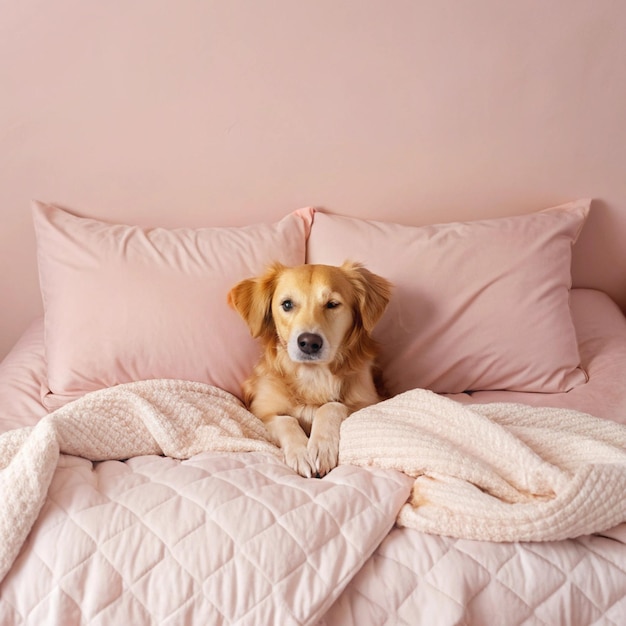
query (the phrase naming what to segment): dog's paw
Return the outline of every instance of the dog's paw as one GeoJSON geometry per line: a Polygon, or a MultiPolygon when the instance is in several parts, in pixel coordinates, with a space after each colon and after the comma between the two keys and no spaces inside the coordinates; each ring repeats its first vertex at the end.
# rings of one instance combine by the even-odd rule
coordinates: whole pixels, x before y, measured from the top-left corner
{"type": "Polygon", "coordinates": [[[337,466],[338,462],[339,444],[339,438],[334,436],[326,437],[317,437],[313,436],[309,441],[308,446],[309,454],[314,464],[316,474],[320,477],[324,476],[337,466]]]}
{"type": "Polygon", "coordinates": [[[310,453],[306,446],[299,445],[285,446],[283,450],[284,459],[286,464],[300,475],[306,478],[310,478],[316,475],[317,471],[315,462],[311,457],[310,453]]]}

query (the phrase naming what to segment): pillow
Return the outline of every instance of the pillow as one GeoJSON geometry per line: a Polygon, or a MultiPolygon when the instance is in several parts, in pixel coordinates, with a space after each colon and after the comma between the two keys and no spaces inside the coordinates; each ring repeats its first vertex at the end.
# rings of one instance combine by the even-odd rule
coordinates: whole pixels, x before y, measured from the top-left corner
{"type": "Polygon", "coordinates": [[[569,293],[571,286],[571,249],[589,212],[590,200],[581,200],[533,214],[471,222],[414,227],[358,219],[316,212],[307,245],[307,263],[337,264],[347,259],[362,262],[371,270],[390,280],[395,286],[390,305],[373,333],[381,347],[380,360],[388,390],[394,394],[418,387],[444,393],[499,389],[540,392],[564,392],[587,381],[587,375],[581,370],[576,336],[569,308],[569,293]]]}
{"type": "Polygon", "coordinates": [[[309,209],[295,211],[277,223],[236,228],[166,229],[107,224],[100,221],[75,216],[55,206],[34,202],[33,207],[41,288],[45,315],[45,348],[48,367],[48,385],[50,393],[44,400],[47,408],[55,408],[90,391],[130,381],[157,378],[175,378],[209,383],[240,396],[240,383],[249,375],[258,356],[258,346],[237,314],[227,305],[227,292],[238,281],[262,272],[269,263],[277,260],[289,265],[304,263],[306,238],[309,232],[313,211],[309,209]]]}

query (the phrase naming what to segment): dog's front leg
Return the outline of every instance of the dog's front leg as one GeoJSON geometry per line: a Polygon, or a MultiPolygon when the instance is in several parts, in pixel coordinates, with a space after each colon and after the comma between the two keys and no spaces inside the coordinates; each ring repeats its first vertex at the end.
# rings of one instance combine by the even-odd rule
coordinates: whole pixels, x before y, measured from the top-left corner
{"type": "Polygon", "coordinates": [[[286,464],[302,476],[309,478],[315,475],[317,471],[313,460],[307,447],[308,439],[296,418],[288,415],[274,415],[263,420],[266,427],[272,438],[282,449],[286,464]]]}
{"type": "Polygon", "coordinates": [[[341,424],[348,414],[348,410],[346,406],[338,402],[329,402],[318,408],[313,420],[308,445],[310,456],[315,466],[316,473],[321,477],[336,467],[338,460],[340,429],[341,424]]]}

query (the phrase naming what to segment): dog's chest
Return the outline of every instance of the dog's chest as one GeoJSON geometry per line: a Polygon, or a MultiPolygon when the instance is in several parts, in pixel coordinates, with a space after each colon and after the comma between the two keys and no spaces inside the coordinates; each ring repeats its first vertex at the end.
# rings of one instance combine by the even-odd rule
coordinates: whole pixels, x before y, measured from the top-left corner
{"type": "Polygon", "coordinates": [[[341,401],[342,386],[342,382],[340,377],[334,375],[325,368],[315,366],[311,367],[304,366],[300,368],[296,380],[297,391],[304,404],[316,405],[318,406],[333,401],[341,401]]]}

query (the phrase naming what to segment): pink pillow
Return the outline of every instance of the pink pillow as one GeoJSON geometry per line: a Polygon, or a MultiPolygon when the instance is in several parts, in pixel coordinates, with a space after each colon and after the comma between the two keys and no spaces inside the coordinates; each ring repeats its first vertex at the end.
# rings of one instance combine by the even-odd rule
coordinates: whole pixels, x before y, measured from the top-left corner
{"type": "Polygon", "coordinates": [[[390,304],[374,335],[381,345],[381,364],[389,391],[396,394],[418,386],[442,393],[500,389],[541,392],[564,392],[587,381],[586,374],[581,370],[576,336],[569,308],[569,293],[571,286],[571,249],[589,212],[590,200],[582,200],[529,215],[462,223],[415,227],[343,217],[316,211],[307,246],[307,263],[339,264],[346,259],[363,262],[371,270],[390,280],[396,286],[390,304]]]}
{"type": "Polygon", "coordinates": [[[227,292],[238,281],[262,272],[269,263],[277,260],[287,264],[304,263],[306,238],[309,232],[313,214],[311,208],[295,211],[275,224],[237,228],[151,229],[111,224],[75,216],[55,206],[33,202],[41,289],[45,313],[45,340],[49,391],[46,406],[53,408],[93,390],[131,381],[155,378],[176,378],[210,383],[239,396],[241,382],[249,373],[258,356],[258,346],[239,317],[227,304],[227,292]]]}

